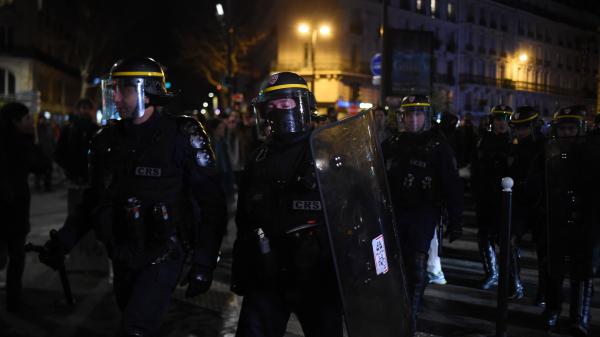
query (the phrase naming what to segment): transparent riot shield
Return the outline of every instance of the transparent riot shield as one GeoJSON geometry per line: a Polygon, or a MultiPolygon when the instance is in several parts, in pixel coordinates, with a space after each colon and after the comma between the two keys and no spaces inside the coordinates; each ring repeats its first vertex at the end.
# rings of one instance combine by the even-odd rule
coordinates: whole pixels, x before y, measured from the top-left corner
{"type": "Polygon", "coordinates": [[[407,295],[401,253],[395,229],[395,223],[383,159],[377,140],[372,114],[368,111],[314,131],[311,137],[311,144],[328,231],[341,294],[349,337],[384,337],[410,336],[410,307],[407,295]]]}
{"type": "Polygon", "coordinates": [[[563,262],[568,261],[570,256],[574,253],[581,240],[584,236],[582,219],[580,215],[581,192],[578,186],[580,164],[579,147],[581,143],[577,137],[569,137],[567,138],[557,138],[549,140],[545,149],[546,211],[546,230],[545,237],[550,270],[564,267],[563,262]]]}

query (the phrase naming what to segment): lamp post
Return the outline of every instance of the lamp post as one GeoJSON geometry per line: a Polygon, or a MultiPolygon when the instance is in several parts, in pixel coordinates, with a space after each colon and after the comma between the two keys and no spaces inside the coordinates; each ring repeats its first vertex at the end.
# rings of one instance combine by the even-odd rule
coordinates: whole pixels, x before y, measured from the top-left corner
{"type": "Polygon", "coordinates": [[[318,29],[306,23],[302,23],[298,25],[298,33],[301,35],[306,35],[310,34],[310,58],[312,74],[311,89],[314,96],[315,94],[316,71],[315,56],[315,47],[317,40],[318,35],[323,37],[327,37],[331,36],[331,27],[326,24],[322,24],[318,29]]]}

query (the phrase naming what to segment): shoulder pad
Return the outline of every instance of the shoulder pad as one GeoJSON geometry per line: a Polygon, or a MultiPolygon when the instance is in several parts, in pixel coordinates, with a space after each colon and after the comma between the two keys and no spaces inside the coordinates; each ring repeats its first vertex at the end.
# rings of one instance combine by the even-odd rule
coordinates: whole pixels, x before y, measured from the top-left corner
{"type": "Polygon", "coordinates": [[[202,124],[191,116],[180,115],[172,118],[176,119],[175,120],[181,133],[187,138],[188,138],[191,146],[195,149],[201,149],[209,146],[209,139],[208,134],[202,124]]]}
{"type": "Polygon", "coordinates": [[[213,152],[208,134],[200,122],[192,117],[183,115],[173,117],[177,123],[179,131],[187,140],[194,151],[195,160],[197,165],[204,168],[215,168],[215,156],[213,152]]]}

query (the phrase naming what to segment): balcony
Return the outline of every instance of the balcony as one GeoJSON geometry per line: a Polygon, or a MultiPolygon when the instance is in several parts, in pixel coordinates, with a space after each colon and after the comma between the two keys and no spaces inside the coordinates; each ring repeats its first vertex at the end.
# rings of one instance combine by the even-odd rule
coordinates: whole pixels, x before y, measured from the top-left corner
{"type": "MultiPolygon", "coordinates": [[[[370,77],[370,65],[366,62],[354,62],[349,61],[335,62],[318,62],[317,59],[315,70],[316,72],[320,73],[339,74],[344,73],[365,75],[370,77]]],[[[311,72],[312,68],[309,63],[308,67],[302,62],[281,62],[281,63],[272,63],[272,71],[284,71],[307,72],[311,72]]]]}
{"type": "Polygon", "coordinates": [[[576,97],[593,98],[595,97],[595,93],[594,89],[585,88],[583,89],[569,89],[537,83],[520,81],[515,81],[508,79],[498,79],[481,76],[465,74],[461,74],[459,78],[459,84],[474,84],[490,86],[494,86],[500,88],[515,90],[533,92],[576,97]]]}

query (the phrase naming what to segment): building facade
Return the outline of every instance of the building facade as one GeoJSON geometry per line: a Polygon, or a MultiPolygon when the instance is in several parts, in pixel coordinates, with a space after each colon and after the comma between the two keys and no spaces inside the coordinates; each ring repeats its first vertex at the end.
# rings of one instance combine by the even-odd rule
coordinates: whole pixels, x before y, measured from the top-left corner
{"type": "Polygon", "coordinates": [[[53,1],[52,6],[41,0],[2,0],[0,4],[0,101],[18,100],[28,105],[33,112],[48,111],[52,113],[66,113],[71,110],[71,106],[80,96],[81,81],[77,67],[72,65],[73,61],[72,54],[68,52],[72,27],[67,27],[63,19],[68,11],[65,1],[53,1]]]}
{"type": "MultiPolygon", "coordinates": [[[[502,103],[514,106],[532,105],[547,117],[559,107],[575,104],[585,104],[591,112],[597,108],[600,25],[600,16],[591,11],[573,8],[557,1],[535,0],[522,1],[496,0],[390,0],[388,11],[388,25],[392,28],[413,31],[427,31],[433,33],[432,54],[432,95],[436,108],[461,113],[486,114],[491,106],[502,103]]],[[[300,3],[279,1],[274,7],[277,27],[277,55],[270,71],[290,70],[299,72],[312,82],[314,73],[317,100],[325,105],[331,105],[342,101],[378,103],[379,87],[373,84],[368,62],[382,48],[379,31],[383,6],[379,0],[346,0],[318,1],[306,0],[300,3]],[[306,22],[315,29],[326,22],[331,28],[330,36],[299,34],[297,26],[306,22]],[[313,65],[311,51],[315,52],[313,65]]]]}

